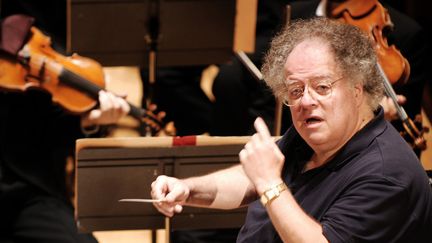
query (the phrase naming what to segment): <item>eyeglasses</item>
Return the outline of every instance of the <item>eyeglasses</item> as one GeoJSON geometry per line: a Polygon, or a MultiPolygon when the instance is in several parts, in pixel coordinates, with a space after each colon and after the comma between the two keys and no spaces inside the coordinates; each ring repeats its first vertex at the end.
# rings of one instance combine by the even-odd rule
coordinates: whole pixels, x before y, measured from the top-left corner
{"type": "MultiPolygon", "coordinates": [[[[309,80],[308,90],[309,94],[313,99],[318,101],[329,98],[331,96],[334,84],[342,79],[342,77],[333,81],[326,79],[309,80]]],[[[283,102],[287,106],[294,106],[298,105],[300,101],[304,94],[305,88],[306,87],[304,83],[299,81],[288,81],[286,84],[286,88],[287,94],[283,102]]]]}

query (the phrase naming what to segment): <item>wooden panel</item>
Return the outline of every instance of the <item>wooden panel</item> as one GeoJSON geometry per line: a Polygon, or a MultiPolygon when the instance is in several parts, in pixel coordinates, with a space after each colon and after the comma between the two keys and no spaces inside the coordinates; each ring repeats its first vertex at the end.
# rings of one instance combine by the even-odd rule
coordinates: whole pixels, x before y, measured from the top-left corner
{"type": "MultiPolygon", "coordinates": [[[[68,32],[68,52],[77,52],[84,56],[94,58],[105,66],[137,66],[146,67],[148,63],[148,52],[149,46],[145,39],[149,32],[150,6],[150,0],[121,1],[107,0],[72,0],[69,7],[68,32]]],[[[236,11],[236,2],[232,0],[160,0],[160,17],[158,47],[158,66],[209,64],[227,62],[231,56],[234,36],[234,23],[236,11]]]]}
{"type": "Polygon", "coordinates": [[[257,16],[258,0],[237,0],[237,13],[235,21],[234,46],[234,51],[242,51],[251,53],[255,51],[255,46],[256,24],[257,16]]]}
{"type": "MultiPolygon", "coordinates": [[[[151,204],[135,203],[121,203],[117,200],[124,198],[150,198],[150,184],[159,174],[165,174],[182,178],[204,174],[239,163],[238,156],[239,151],[243,148],[244,142],[232,140],[232,144],[221,144],[216,137],[217,145],[167,147],[166,144],[159,147],[125,147],[125,144],[134,141],[138,144],[147,144],[150,140],[155,142],[156,138],[114,139],[83,139],[77,141],[77,199],[76,212],[81,231],[119,230],[132,229],[155,229],[164,228],[164,216],[158,212],[151,204]],[[117,142],[120,146],[113,146],[117,142]],[[90,145],[94,141],[96,145],[90,145]]],[[[218,210],[186,207],[183,213],[175,216],[171,221],[172,229],[209,228],[227,228],[238,227],[243,225],[246,208],[226,211],[218,210]]],[[[211,144],[212,139],[208,138],[205,144],[211,144]]],[[[167,142],[166,138],[162,138],[162,142],[167,142]]]]}

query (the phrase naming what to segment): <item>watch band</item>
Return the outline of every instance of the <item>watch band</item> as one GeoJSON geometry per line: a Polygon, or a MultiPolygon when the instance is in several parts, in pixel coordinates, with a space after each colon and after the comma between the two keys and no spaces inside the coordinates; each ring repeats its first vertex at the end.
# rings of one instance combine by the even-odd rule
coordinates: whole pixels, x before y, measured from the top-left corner
{"type": "Polygon", "coordinates": [[[261,196],[260,200],[263,206],[265,207],[272,201],[278,197],[279,197],[282,192],[288,189],[287,185],[283,182],[281,183],[273,186],[266,190],[261,196]]]}

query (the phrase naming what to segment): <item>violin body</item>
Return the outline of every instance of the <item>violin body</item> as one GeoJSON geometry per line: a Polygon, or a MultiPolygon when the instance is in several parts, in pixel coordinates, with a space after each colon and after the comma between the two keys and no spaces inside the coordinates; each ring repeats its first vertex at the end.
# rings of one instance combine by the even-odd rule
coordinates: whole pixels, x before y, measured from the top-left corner
{"type": "Polygon", "coordinates": [[[20,55],[27,56],[30,60],[23,60],[28,66],[23,65],[17,60],[7,56],[0,58],[0,74],[1,86],[5,89],[13,91],[13,90],[24,91],[28,89],[40,89],[49,92],[52,96],[53,101],[59,104],[70,112],[78,114],[88,111],[96,106],[97,101],[79,90],[70,87],[62,82],[59,78],[58,72],[64,67],[91,81],[103,89],[105,85],[102,67],[96,61],[75,54],[69,57],[66,57],[54,51],[51,47],[51,43],[50,38],[44,35],[36,28],[32,27],[31,31],[32,33],[30,39],[21,51],[20,55]],[[32,53],[30,55],[25,52],[32,53]]]}
{"type": "MultiPolygon", "coordinates": [[[[55,51],[51,46],[51,40],[35,27],[32,27],[30,37],[28,41],[18,53],[18,58],[14,58],[6,55],[0,57],[0,88],[13,91],[24,91],[28,89],[40,89],[50,93],[54,102],[56,102],[66,110],[75,114],[81,114],[89,111],[95,107],[98,103],[99,92],[104,89],[105,84],[102,66],[97,62],[89,58],[82,57],[76,54],[69,56],[64,56],[55,51]]],[[[129,103],[130,109],[129,115],[148,125],[153,135],[162,130],[162,122],[150,111],[139,108],[129,103]]]]}
{"type": "Polygon", "coordinates": [[[23,79],[27,74],[27,72],[23,66],[15,59],[5,55],[0,55],[0,79],[2,83],[1,88],[11,91],[17,90],[21,91],[25,91],[26,89],[34,86],[38,86],[38,84],[28,83],[23,79]]]}
{"type": "Polygon", "coordinates": [[[382,68],[388,79],[393,84],[398,84],[402,85],[406,83],[410,74],[410,66],[408,62],[394,45],[389,46],[386,38],[383,34],[386,30],[394,28],[387,10],[376,0],[348,0],[340,5],[331,12],[332,17],[342,22],[358,27],[366,33],[373,41],[379,64],[382,68]]]}
{"type": "Polygon", "coordinates": [[[23,58],[23,62],[28,65],[28,72],[23,81],[27,83],[23,88],[35,87],[39,87],[51,93],[54,102],[58,103],[67,110],[73,113],[82,113],[88,111],[97,105],[97,100],[80,90],[71,87],[62,78],[62,71],[68,70],[98,86],[102,89],[105,85],[103,71],[101,65],[94,60],[74,54],[68,57],[62,55],[58,53],[51,48],[51,42],[50,38],[44,35],[36,27],[31,27],[32,34],[29,41],[20,52],[19,55],[23,58]]]}

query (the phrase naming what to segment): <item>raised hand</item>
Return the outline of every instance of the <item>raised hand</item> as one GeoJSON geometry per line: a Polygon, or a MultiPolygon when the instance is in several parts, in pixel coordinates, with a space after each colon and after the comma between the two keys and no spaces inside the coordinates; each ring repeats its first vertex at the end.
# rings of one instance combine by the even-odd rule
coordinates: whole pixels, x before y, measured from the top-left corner
{"type": "Polygon", "coordinates": [[[256,118],[254,125],[257,132],[254,134],[249,142],[245,146],[239,155],[241,163],[246,174],[253,183],[254,183],[256,191],[259,195],[268,188],[282,182],[281,173],[284,161],[284,156],[275,143],[269,131],[262,118],[256,118]]]}

